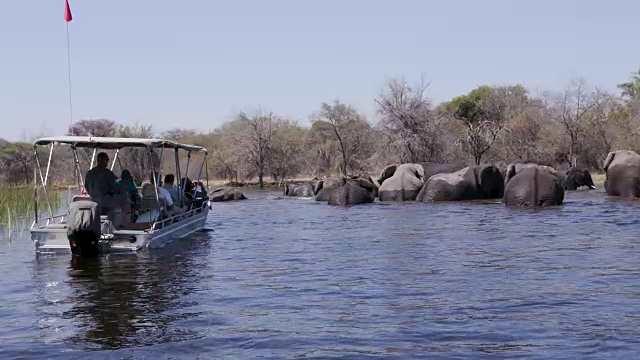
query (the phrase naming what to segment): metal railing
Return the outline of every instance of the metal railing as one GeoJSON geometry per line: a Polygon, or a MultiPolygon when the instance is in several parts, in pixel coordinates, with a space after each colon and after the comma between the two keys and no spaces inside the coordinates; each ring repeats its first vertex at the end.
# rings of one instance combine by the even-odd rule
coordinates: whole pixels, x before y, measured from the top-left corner
{"type": "Polygon", "coordinates": [[[172,216],[162,220],[154,222],[150,230],[153,231],[163,228],[168,225],[173,224],[177,220],[178,222],[185,219],[192,217],[197,214],[202,212],[205,208],[205,207],[209,206],[209,200],[205,200],[201,206],[187,211],[179,214],[176,214],[172,216]]]}

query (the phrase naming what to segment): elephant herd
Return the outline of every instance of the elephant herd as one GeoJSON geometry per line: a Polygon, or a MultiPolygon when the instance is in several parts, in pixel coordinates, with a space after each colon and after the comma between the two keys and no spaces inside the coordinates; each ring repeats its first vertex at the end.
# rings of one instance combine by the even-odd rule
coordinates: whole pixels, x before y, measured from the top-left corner
{"type": "MultiPolygon", "coordinates": [[[[562,205],[566,191],[584,187],[595,189],[594,183],[588,170],[573,167],[560,172],[550,167],[531,163],[521,163],[511,164],[502,169],[495,165],[467,166],[463,164],[417,163],[391,164],[384,168],[376,179],[369,176],[357,176],[317,179],[311,182],[292,182],[285,184],[284,195],[298,197],[315,197],[316,201],[326,202],[330,205],[354,205],[374,202],[377,197],[379,201],[392,202],[412,201],[421,202],[459,201],[501,199],[506,206],[543,206],[562,205]]],[[[605,166],[616,171],[618,181],[609,180],[609,186],[622,194],[629,191],[625,173],[631,172],[640,185],[640,156],[636,155],[634,169],[629,169],[628,152],[608,156],[605,166]]],[[[636,185],[635,190],[640,196],[640,187],[636,185]]]]}

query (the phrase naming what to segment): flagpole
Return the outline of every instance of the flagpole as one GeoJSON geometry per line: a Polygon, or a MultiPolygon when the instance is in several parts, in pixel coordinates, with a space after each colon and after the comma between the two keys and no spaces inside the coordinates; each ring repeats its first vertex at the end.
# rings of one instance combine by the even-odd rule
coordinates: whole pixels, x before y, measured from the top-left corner
{"type": "Polygon", "coordinates": [[[69,22],[66,22],[66,29],[67,51],[68,73],[68,80],[69,102],[69,127],[71,128],[73,125],[73,116],[72,93],[72,88],[71,65],[70,45],[69,26],[69,22]]]}
{"type": "MultiPolygon", "coordinates": [[[[72,87],[71,66],[70,43],[69,26],[69,22],[71,22],[73,18],[70,8],[69,4],[69,0],[65,0],[65,15],[66,29],[67,51],[68,73],[69,107],[69,127],[71,131],[73,124],[73,116],[72,93],[72,87]]],[[[71,135],[75,135],[72,132],[71,135]]]]}

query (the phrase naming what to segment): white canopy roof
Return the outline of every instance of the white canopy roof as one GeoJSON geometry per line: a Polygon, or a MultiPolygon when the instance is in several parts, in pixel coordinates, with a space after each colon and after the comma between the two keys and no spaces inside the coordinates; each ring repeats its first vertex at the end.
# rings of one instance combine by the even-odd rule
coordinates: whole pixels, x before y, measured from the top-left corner
{"type": "Polygon", "coordinates": [[[117,149],[129,147],[161,148],[182,149],[186,151],[190,151],[207,152],[206,148],[192,145],[178,143],[170,140],[160,139],[132,138],[100,137],[76,136],[61,136],[57,137],[49,137],[37,139],[34,143],[34,146],[48,145],[52,143],[66,144],[81,148],[117,149]]]}

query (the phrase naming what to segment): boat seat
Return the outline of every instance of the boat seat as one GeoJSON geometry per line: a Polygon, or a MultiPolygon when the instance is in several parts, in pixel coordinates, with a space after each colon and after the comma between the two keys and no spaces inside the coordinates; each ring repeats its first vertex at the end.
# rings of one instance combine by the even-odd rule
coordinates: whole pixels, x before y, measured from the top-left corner
{"type": "Polygon", "coordinates": [[[91,197],[86,195],[76,195],[72,198],[72,202],[83,201],[91,201],[91,197]]]}
{"type": "Polygon", "coordinates": [[[50,224],[45,227],[48,229],[66,229],[67,227],[67,225],[65,224],[50,224]]]}

